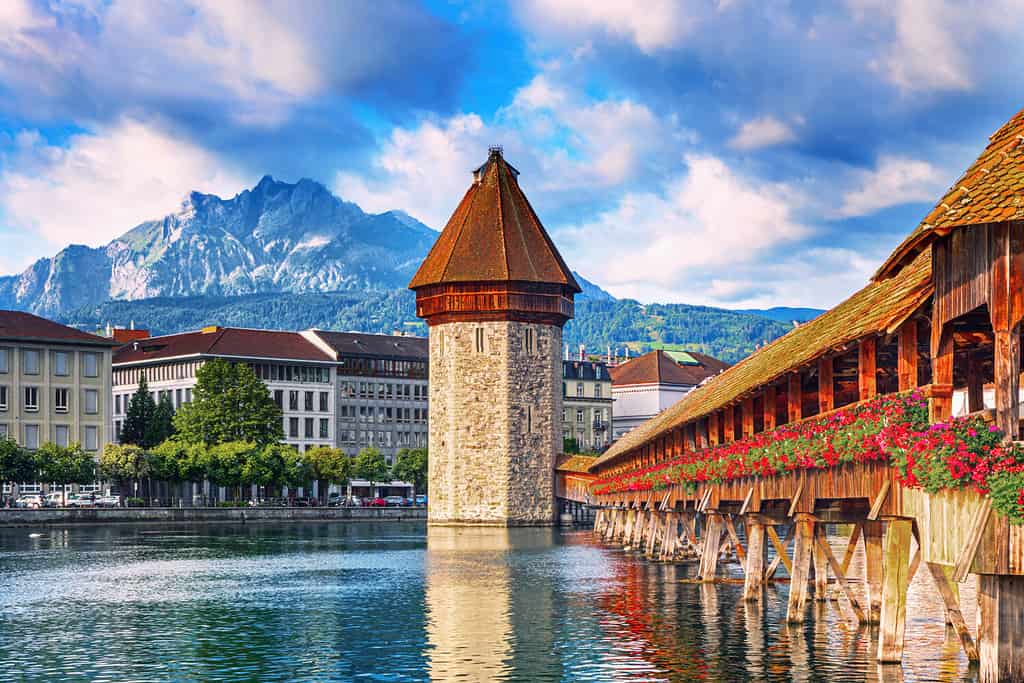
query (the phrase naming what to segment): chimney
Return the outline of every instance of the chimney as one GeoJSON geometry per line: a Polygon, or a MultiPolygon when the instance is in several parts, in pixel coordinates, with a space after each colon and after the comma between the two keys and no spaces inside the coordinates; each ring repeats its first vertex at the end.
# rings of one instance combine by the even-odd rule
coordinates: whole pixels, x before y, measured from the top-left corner
{"type": "Polygon", "coordinates": [[[585,358],[585,345],[580,343],[579,348],[579,360],[584,362],[585,358]]]}
{"type": "Polygon", "coordinates": [[[563,360],[568,361],[570,358],[569,345],[567,341],[564,345],[564,347],[563,360]]]}

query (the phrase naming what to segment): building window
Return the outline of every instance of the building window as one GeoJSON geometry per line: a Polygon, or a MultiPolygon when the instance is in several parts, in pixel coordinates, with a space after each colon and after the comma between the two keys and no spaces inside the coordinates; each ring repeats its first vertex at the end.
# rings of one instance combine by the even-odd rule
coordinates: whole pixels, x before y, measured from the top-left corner
{"type": "Polygon", "coordinates": [[[34,424],[25,424],[25,447],[32,450],[38,449],[39,445],[39,426],[34,424]]]}
{"type": "Polygon", "coordinates": [[[577,409],[576,422],[580,424],[584,423],[584,410],[582,409],[577,409]]]}
{"type": "Polygon", "coordinates": [[[64,413],[68,412],[68,389],[64,388],[55,388],[54,405],[55,412],[64,413]]]}
{"type": "Polygon", "coordinates": [[[176,389],[175,392],[175,405],[174,403],[176,409],[180,407],[182,403],[182,389],[176,389]]]}
{"type": "Polygon", "coordinates": [[[475,328],[475,335],[476,353],[484,353],[484,328],[475,328]]]}
{"type": "Polygon", "coordinates": [[[7,411],[8,407],[8,387],[4,385],[0,385],[0,411],[7,411]]]}
{"type": "Polygon", "coordinates": [[[273,399],[275,404],[279,409],[283,410],[283,390],[275,390],[273,393],[273,399]]]}
{"type": "Polygon", "coordinates": [[[191,403],[192,401],[192,388],[186,388],[185,391],[185,403],[191,403]]]}
{"type": "Polygon", "coordinates": [[[23,368],[24,374],[31,375],[39,375],[39,350],[24,350],[23,355],[23,368]]]}
{"type": "Polygon", "coordinates": [[[121,415],[121,404],[122,396],[119,394],[115,396],[115,415],[121,415]]]}
{"type": "Polygon", "coordinates": [[[54,428],[54,441],[57,446],[62,447],[67,447],[69,443],[69,427],[66,425],[56,425],[54,428]]]}
{"type": "Polygon", "coordinates": [[[304,407],[306,411],[310,412],[314,410],[314,392],[306,391],[304,397],[304,407]]]}
{"type": "Polygon", "coordinates": [[[69,355],[67,352],[55,352],[54,357],[54,376],[69,376],[69,365],[68,361],[69,355]]]}
{"type": "Polygon", "coordinates": [[[9,438],[8,425],[5,423],[0,423],[0,439],[5,439],[9,438]]]}
{"type": "Polygon", "coordinates": [[[9,373],[9,349],[4,348],[0,348],[0,374],[5,374],[9,373]]]}
{"type": "Polygon", "coordinates": [[[585,397],[585,387],[583,383],[579,382],[576,386],[576,397],[585,397]]]}
{"type": "Polygon", "coordinates": [[[38,403],[38,387],[24,387],[24,409],[27,411],[38,411],[39,406],[38,403]]]}
{"type": "Polygon", "coordinates": [[[314,418],[305,418],[304,423],[304,432],[305,438],[314,438],[314,418]]]}
{"type": "Polygon", "coordinates": [[[597,398],[601,398],[602,396],[602,387],[600,383],[598,383],[594,385],[594,397],[597,398]]]}
{"type": "Polygon", "coordinates": [[[562,419],[563,423],[568,421],[568,414],[567,409],[563,408],[562,419]]]}
{"type": "Polygon", "coordinates": [[[97,354],[91,353],[85,353],[82,355],[83,365],[83,373],[85,377],[92,378],[98,377],[98,358],[97,354]]]}
{"type": "Polygon", "coordinates": [[[289,437],[295,438],[299,436],[299,418],[293,417],[289,419],[289,437]]]}
{"type": "Polygon", "coordinates": [[[527,432],[532,434],[533,430],[533,415],[532,406],[527,405],[527,432]]]}
{"type": "Polygon", "coordinates": [[[526,328],[524,335],[524,341],[525,351],[530,354],[535,353],[535,347],[534,330],[531,328],[526,328]]]}
{"type": "Polygon", "coordinates": [[[319,421],[319,437],[323,439],[329,438],[329,420],[322,418],[319,421]]]}
{"type": "Polygon", "coordinates": [[[299,409],[299,391],[295,390],[291,390],[289,393],[289,409],[294,411],[299,409]]]}
{"type": "Polygon", "coordinates": [[[94,451],[98,450],[98,428],[95,426],[86,426],[84,429],[84,449],[88,451],[94,451]]]}
{"type": "Polygon", "coordinates": [[[321,412],[328,412],[329,396],[329,392],[319,392],[319,408],[321,412]]]}
{"type": "Polygon", "coordinates": [[[84,410],[85,414],[98,414],[98,390],[89,389],[84,391],[84,410]]]}

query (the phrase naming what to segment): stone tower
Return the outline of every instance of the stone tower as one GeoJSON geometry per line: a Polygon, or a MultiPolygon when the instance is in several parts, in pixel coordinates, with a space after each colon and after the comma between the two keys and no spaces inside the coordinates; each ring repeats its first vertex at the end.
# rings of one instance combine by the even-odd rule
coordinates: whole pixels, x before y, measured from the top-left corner
{"type": "Polygon", "coordinates": [[[561,451],[562,381],[561,363],[562,327],[573,315],[575,295],[581,290],[519,186],[517,171],[505,161],[499,148],[491,148],[487,162],[474,172],[473,182],[409,285],[416,292],[417,314],[429,324],[430,394],[429,520],[432,524],[547,525],[555,522],[554,479],[555,456],[561,451]]]}

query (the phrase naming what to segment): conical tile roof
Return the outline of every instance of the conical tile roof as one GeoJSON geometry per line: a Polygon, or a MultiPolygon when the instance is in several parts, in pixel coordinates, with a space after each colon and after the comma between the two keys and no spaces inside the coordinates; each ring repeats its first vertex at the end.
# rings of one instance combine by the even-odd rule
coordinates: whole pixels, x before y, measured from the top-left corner
{"type": "Polygon", "coordinates": [[[447,283],[492,282],[524,282],[563,285],[578,293],[582,291],[518,184],[518,171],[506,162],[499,148],[492,148],[486,163],[474,172],[474,181],[409,285],[411,289],[447,283]]]}

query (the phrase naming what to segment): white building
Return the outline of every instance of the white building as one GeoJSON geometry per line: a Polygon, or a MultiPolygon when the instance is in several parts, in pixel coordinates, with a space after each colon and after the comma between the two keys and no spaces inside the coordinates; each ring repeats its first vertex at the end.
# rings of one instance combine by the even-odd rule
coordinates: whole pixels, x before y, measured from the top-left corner
{"type": "Polygon", "coordinates": [[[609,369],[612,381],[613,412],[612,423],[613,439],[617,439],[640,424],[673,405],[704,381],[730,366],[726,363],[708,355],[694,352],[668,352],[656,350],[609,369]]]}

